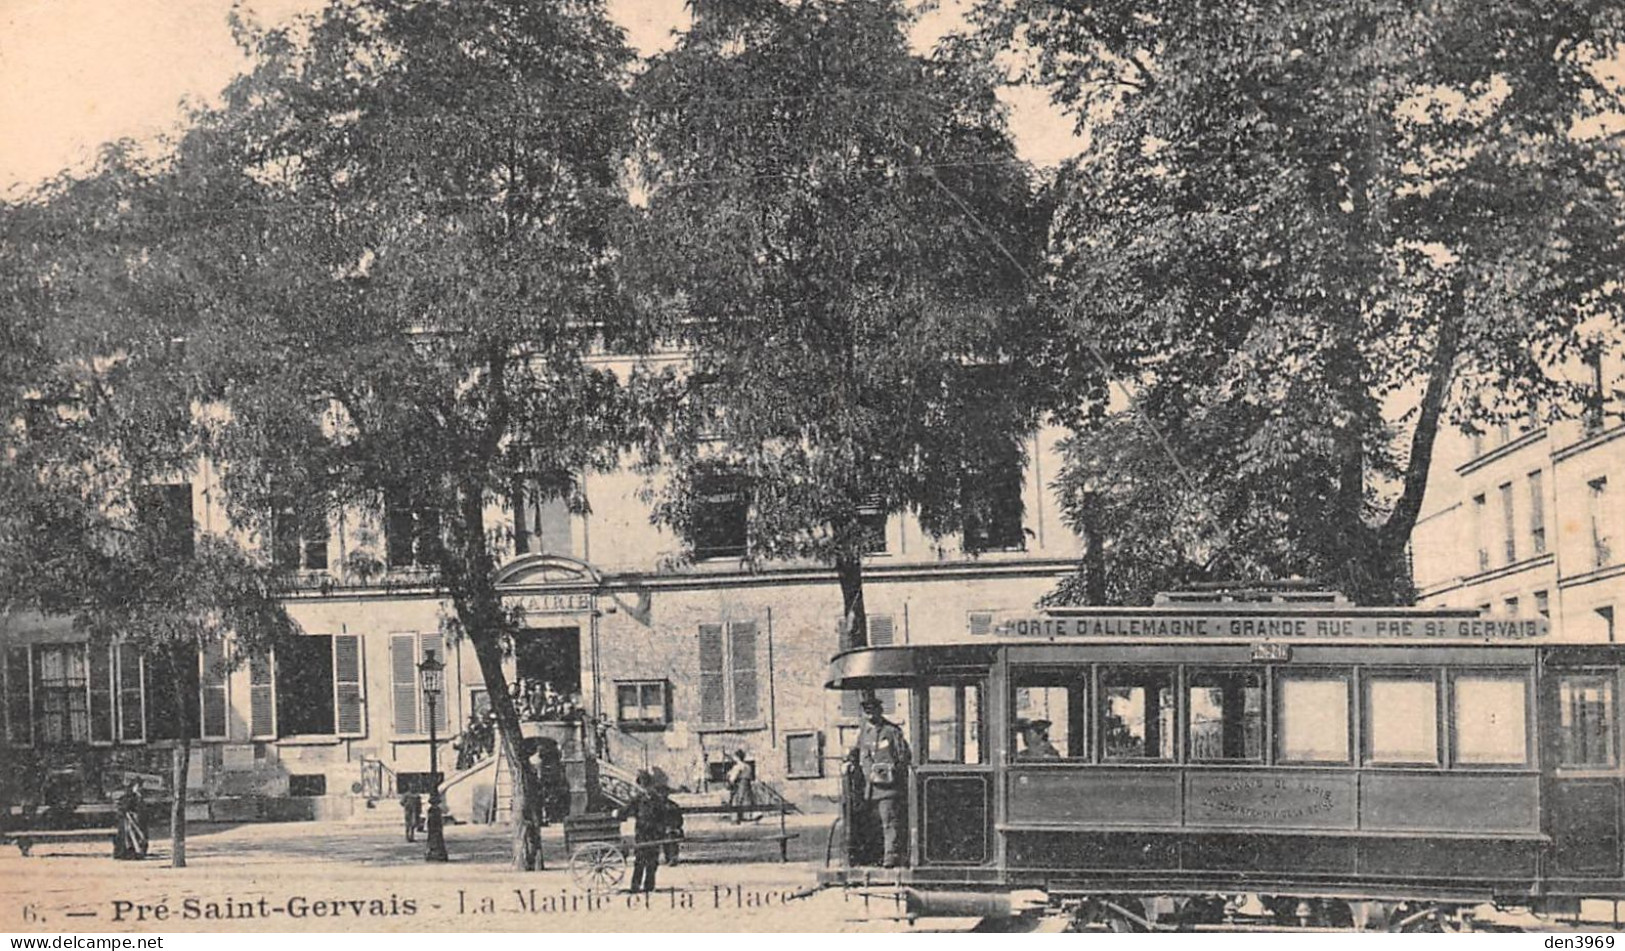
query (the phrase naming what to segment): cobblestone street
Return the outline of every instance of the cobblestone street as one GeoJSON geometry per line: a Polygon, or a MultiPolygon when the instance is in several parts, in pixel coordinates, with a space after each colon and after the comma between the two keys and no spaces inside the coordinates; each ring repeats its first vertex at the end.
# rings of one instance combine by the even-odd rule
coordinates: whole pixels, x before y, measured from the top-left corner
{"type": "Polygon", "coordinates": [[[812,893],[831,817],[797,816],[792,823],[791,862],[779,863],[776,843],[738,841],[752,832],[719,824],[699,826],[690,833],[713,841],[689,846],[681,865],[659,869],[659,891],[651,897],[587,893],[571,882],[559,828],[549,827],[543,843],[549,870],[524,875],[506,869],[507,828],[459,825],[446,830],[451,863],[437,866],[422,862],[423,843],[405,844],[396,826],[379,822],[319,822],[195,827],[188,843],[189,866],[181,870],[168,868],[167,839],[154,838],[154,852],[145,863],[113,862],[103,847],[65,846],[61,852],[24,858],[8,846],[0,856],[0,930],[51,932],[264,930],[268,931],[401,930],[578,931],[838,931],[900,928],[890,901],[865,902],[832,892],[812,893]]]}

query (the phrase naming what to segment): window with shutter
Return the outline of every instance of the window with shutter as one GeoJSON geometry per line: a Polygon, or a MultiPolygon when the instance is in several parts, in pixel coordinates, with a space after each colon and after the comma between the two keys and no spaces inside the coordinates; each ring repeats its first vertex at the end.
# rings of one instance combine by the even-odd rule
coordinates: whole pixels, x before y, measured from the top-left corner
{"type": "Polygon", "coordinates": [[[701,721],[706,724],[726,724],[728,706],[726,697],[727,681],[722,625],[718,624],[705,624],[700,626],[699,639],[701,721]]]}
{"type": "MultiPolygon", "coordinates": [[[[438,633],[423,633],[420,638],[420,659],[427,656],[430,651],[450,668],[452,659],[444,648],[442,635],[438,633]]],[[[434,728],[441,737],[448,734],[447,699],[449,693],[444,692],[437,699],[433,713],[434,728]]],[[[430,718],[426,695],[421,695],[423,713],[420,720],[426,732],[430,718]]]]}
{"type": "Polygon", "coordinates": [[[419,699],[417,663],[417,635],[410,633],[391,634],[392,707],[394,715],[393,730],[396,735],[416,735],[419,731],[419,699]]]}
{"type": "Polygon", "coordinates": [[[730,663],[732,676],[734,721],[736,725],[752,723],[761,718],[758,691],[756,656],[757,629],[755,622],[735,622],[730,625],[730,663]]]}
{"type": "Polygon", "coordinates": [[[249,658],[250,686],[250,723],[251,737],[255,739],[271,739],[276,737],[275,690],[272,657],[265,655],[256,655],[249,658]]]}
{"type": "Polygon", "coordinates": [[[33,742],[33,693],[30,673],[31,667],[29,647],[24,646],[9,648],[6,653],[5,674],[7,725],[7,741],[14,746],[30,746],[33,742]]]}
{"type": "Polygon", "coordinates": [[[223,645],[218,642],[207,642],[200,654],[200,716],[201,737],[205,739],[225,739],[227,735],[227,672],[223,645]]]}
{"type": "Polygon", "coordinates": [[[333,662],[335,733],[340,736],[362,736],[365,731],[364,689],[362,679],[362,662],[358,635],[335,635],[332,640],[333,648],[333,662]]]}
{"type": "Polygon", "coordinates": [[[112,647],[89,646],[89,675],[91,742],[100,744],[112,742],[115,734],[114,711],[114,678],[112,647]]]}
{"type": "Polygon", "coordinates": [[[122,644],[117,647],[118,668],[117,672],[119,739],[125,742],[144,742],[146,738],[145,705],[145,666],[139,650],[133,645],[122,644]]]}

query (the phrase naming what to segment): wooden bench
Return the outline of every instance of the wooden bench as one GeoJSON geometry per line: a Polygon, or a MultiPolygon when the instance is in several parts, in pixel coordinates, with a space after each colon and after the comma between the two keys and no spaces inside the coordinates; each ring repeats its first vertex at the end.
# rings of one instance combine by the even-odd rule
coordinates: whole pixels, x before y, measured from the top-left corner
{"type": "Polygon", "coordinates": [[[49,844],[83,842],[105,842],[112,847],[118,830],[111,828],[87,828],[68,830],[14,830],[3,833],[0,838],[16,846],[23,857],[28,857],[36,844],[49,844]]]}
{"type": "Polygon", "coordinates": [[[748,836],[743,838],[685,838],[684,842],[765,841],[777,842],[782,862],[788,862],[788,841],[799,837],[799,833],[787,832],[786,815],[797,809],[793,804],[781,801],[760,803],[754,806],[741,809],[732,805],[720,803],[707,805],[681,806],[681,810],[685,817],[689,815],[735,815],[741,812],[765,814],[778,813],[779,831],[775,833],[748,836]]]}

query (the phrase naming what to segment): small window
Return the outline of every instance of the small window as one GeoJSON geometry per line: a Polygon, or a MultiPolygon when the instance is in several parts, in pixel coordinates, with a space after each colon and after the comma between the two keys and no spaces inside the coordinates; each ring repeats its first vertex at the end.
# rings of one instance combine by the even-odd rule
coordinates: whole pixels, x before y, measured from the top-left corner
{"type": "Polygon", "coordinates": [[[1087,727],[1087,670],[1025,671],[1016,675],[1013,731],[1015,736],[1016,759],[1033,760],[1059,758],[1086,758],[1088,754],[1087,727]]]}
{"type": "Polygon", "coordinates": [[[1527,762],[1526,682],[1522,677],[1470,675],[1457,677],[1454,684],[1454,729],[1456,762],[1466,765],[1521,765],[1527,762]]]}
{"type": "Polygon", "coordinates": [[[1437,764],[1439,759],[1437,682],[1432,678],[1389,676],[1373,676],[1366,683],[1367,762],[1374,764],[1437,764]]]}
{"type": "Polygon", "coordinates": [[[1103,754],[1107,760],[1151,759],[1173,759],[1174,697],[1170,672],[1159,670],[1116,668],[1102,671],[1102,719],[1101,730],[1103,754]]]}
{"type": "Polygon", "coordinates": [[[1287,762],[1346,763],[1350,761],[1349,698],[1349,676],[1340,674],[1313,675],[1294,674],[1281,677],[1278,683],[1277,727],[1279,760],[1287,762]]]}
{"type": "Polygon", "coordinates": [[[1560,764],[1569,767],[1611,768],[1617,763],[1614,735],[1614,678],[1610,673],[1562,675],[1559,682],[1560,724],[1561,735],[1560,764]]]}
{"type": "Polygon", "coordinates": [[[1477,548],[1477,566],[1479,571],[1486,571],[1490,566],[1490,560],[1486,520],[1487,499],[1485,495],[1481,494],[1472,497],[1473,528],[1477,548]]]}
{"type": "Polygon", "coordinates": [[[699,559],[714,558],[738,558],[746,556],[750,495],[745,477],[723,469],[697,474],[692,487],[690,541],[694,556],[699,559]]]}
{"type": "MultiPolygon", "coordinates": [[[[317,797],[326,795],[326,775],[319,773],[314,774],[290,774],[289,779],[289,797],[317,797]]],[[[400,774],[403,779],[408,774],[400,774]]]]}
{"type": "Polygon", "coordinates": [[[860,509],[858,515],[859,526],[864,538],[863,551],[867,554],[885,554],[888,549],[887,533],[888,515],[880,506],[877,499],[860,509]]]}
{"type": "Polygon", "coordinates": [[[618,681],[616,686],[618,724],[623,728],[640,729],[662,729],[669,723],[667,682],[663,680],[653,681],[618,681]]]}
{"type": "Polygon", "coordinates": [[[823,774],[823,734],[815,731],[785,733],[786,769],[786,776],[791,779],[808,779],[821,778],[823,774]]]}
{"type": "Polygon", "coordinates": [[[982,723],[982,697],[980,685],[933,685],[928,688],[927,709],[929,723],[926,756],[928,762],[973,764],[983,762],[982,723]]]}
{"type": "Polygon", "coordinates": [[[1263,723],[1264,691],[1262,674],[1258,671],[1191,671],[1188,682],[1190,758],[1194,761],[1260,761],[1263,757],[1263,723]]]}

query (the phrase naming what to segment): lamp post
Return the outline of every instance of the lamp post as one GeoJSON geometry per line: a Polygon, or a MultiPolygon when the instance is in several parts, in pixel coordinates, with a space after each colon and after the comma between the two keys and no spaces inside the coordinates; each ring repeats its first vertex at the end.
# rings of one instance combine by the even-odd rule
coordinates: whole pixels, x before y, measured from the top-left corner
{"type": "Polygon", "coordinates": [[[428,707],[429,733],[429,757],[431,789],[426,820],[427,843],[425,862],[447,862],[448,858],[443,833],[443,817],[438,766],[436,723],[437,703],[444,684],[443,678],[444,664],[437,659],[433,650],[426,650],[422,661],[418,666],[422,688],[428,707]]]}

